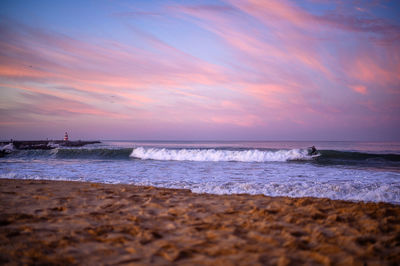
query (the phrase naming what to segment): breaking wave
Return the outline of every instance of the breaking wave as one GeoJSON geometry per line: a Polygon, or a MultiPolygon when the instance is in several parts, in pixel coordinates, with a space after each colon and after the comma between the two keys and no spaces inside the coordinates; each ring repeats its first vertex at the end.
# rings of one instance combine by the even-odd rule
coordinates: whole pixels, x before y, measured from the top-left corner
{"type": "Polygon", "coordinates": [[[310,160],[314,157],[308,155],[308,151],[304,149],[279,150],[275,151],[264,151],[255,149],[241,150],[208,149],[182,149],[150,148],[139,147],[132,150],[130,157],[141,159],[145,159],[175,161],[210,161],[214,162],[223,161],[252,162],[281,162],[299,160],[310,160]]]}
{"type": "Polygon", "coordinates": [[[337,165],[389,169],[400,172],[400,154],[379,154],[360,152],[328,150],[319,150],[317,155],[310,156],[307,149],[278,149],[280,150],[242,148],[238,149],[232,148],[160,148],[152,147],[120,148],[56,148],[48,150],[19,150],[7,145],[7,147],[2,147],[5,152],[1,155],[6,159],[8,158],[29,159],[43,159],[47,158],[56,159],[69,159],[120,160],[148,160],[171,161],[215,162],[257,162],[261,163],[266,162],[308,162],[322,166],[329,165],[337,165]]]}

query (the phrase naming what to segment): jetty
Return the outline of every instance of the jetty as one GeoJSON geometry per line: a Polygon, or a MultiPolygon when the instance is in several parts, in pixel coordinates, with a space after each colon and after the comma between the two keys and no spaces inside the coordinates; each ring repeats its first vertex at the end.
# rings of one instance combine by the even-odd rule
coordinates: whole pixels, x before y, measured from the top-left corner
{"type": "Polygon", "coordinates": [[[49,150],[54,149],[60,147],[81,147],[89,144],[93,144],[102,143],[99,141],[83,141],[79,140],[75,141],[69,141],[69,137],[66,131],[63,140],[27,140],[23,141],[17,140],[4,141],[0,141],[0,157],[4,157],[5,155],[9,154],[14,150],[49,150]]]}
{"type": "Polygon", "coordinates": [[[7,145],[11,143],[12,143],[14,148],[16,149],[23,150],[33,149],[46,150],[53,149],[60,146],[65,147],[81,147],[90,144],[102,143],[99,141],[85,141],[77,140],[79,141],[51,140],[37,140],[35,141],[4,141],[0,142],[0,145],[3,146],[7,145]]]}
{"type": "Polygon", "coordinates": [[[99,141],[85,141],[77,140],[79,141],[59,140],[38,140],[36,141],[0,141],[0,157],[3,157],[10,153],[14,150],[49,150],[54,149],[60,147],[81,147],[90,144],[102,143],[99,141]]]}

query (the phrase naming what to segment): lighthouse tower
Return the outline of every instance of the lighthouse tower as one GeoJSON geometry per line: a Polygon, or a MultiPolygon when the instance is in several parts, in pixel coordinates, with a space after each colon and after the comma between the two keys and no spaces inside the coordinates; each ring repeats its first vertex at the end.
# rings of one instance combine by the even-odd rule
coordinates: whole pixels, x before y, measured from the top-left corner
{"type": "Polygon", "coordinates": [[[69,139],[68,138],[68,134],[69,133],[65,132],[64,139],[64,141],[68,141],[69,139]]]}

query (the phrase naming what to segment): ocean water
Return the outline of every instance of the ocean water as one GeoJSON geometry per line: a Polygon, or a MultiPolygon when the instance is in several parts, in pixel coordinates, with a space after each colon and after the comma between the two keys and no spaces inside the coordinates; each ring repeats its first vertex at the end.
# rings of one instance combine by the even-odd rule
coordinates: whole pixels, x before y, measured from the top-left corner
{"type": "Polygon", "coordinates": [[[91,182],[132,184],[171,188],[185,188],[197,193],[227,194],[242,193],[297,197],[310,196],[357,201],[388,202],[400,205],[400,143],[376,142],[199,142],[176,142],[104,141],[100,144],[89,145],[79,148],[67,148],[61,147],[50,150],[14,150],[8,155],[0,159],[0,178],[25,179],[69,180],[91,182]],[[307,148],[313,145],[318,149],[318,154],[310,157],[307,148]]]}

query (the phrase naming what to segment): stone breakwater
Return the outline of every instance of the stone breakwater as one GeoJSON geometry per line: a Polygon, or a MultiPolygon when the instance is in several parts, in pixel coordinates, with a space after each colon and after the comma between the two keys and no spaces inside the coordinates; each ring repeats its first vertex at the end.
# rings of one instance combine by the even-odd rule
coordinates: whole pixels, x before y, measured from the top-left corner
{"type": "Polygon", "coordinates": [[[82,141],[80,140],[76,141],[54,140],[38,140],[36,141],[6,141],[0,142],[0,146],[5,146],[11,144],[12,144],[14,148],[21,150],[34,149],[52,149],[58,146],[71,147],[81,147],[90,144],[102,143],[99,141],[82,141]]]}
{"type": "Polygon", "coordinates": [[[222,195],[196,194],[187,190],[167,189],[126,185],[112,185],[91,183],[0,179],[0,264],[43,264],[102,265],[106,264],[165,265],[326,265],[396,265],[400,260],[400,206],[383,203],[358,203],[325,199],[305,198],[269,197],[258,195],[222,195]]]}

